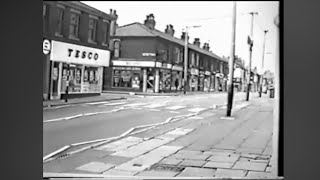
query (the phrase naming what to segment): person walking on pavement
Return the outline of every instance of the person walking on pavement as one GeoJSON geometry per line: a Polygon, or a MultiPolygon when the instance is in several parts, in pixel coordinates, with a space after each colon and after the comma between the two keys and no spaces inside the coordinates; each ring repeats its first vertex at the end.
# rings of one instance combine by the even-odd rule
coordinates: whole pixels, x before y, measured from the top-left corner
{"type": "Polygon", "coordinates": [[[177,78],[175,81],[175,87],[177,89],[175,89],[177,93],[178,89],[179,83],[177,78]]]}

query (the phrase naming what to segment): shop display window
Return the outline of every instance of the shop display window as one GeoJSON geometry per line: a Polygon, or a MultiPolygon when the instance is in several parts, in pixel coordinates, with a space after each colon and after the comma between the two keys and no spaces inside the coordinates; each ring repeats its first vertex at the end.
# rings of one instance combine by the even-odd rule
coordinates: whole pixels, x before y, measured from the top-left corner
{"type": "Polygon", "coordinates": [[[61,91],[64,92],[66,91],[66,87],[69,82],[69,88],[68,90],[70,93],[75,92],[81,92],[81,72],[82,66],[80,65],[69,64],[69,65],[64,63],[63,65],[62,74],[62,82],[61,91]]]}
{"type": "Polygon", "coordinates": [[[171,74],[170,70],[161,70],[160,73],[160,90],[170,90],[171,88],[171,74]]]}
{"type": "Polygon", "coordinates": [[[130,88],[140,89],[142,85],[142,78],[141,71],[136,69],[126,68],[122,69],[114,69],[113,72],[113,87],[130,88]]]}

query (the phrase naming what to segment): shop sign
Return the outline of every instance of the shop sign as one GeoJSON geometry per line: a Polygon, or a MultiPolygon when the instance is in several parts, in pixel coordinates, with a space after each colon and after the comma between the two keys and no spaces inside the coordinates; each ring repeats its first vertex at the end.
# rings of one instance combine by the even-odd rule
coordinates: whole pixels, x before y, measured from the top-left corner
{"type": "Polygon", "coordinates": [[[205,75],[209,75],[208,76],[212,74],[208,71],[205,71],[205,75]]]}
{"type": "Polygon", "coordinates": [[[118,61],[113,61],[113,65],[116,66],[130,66],[145,67],[153,67],[155,66],[155,62],[153,61],[130,61],[116,60],[118,61]]]}
{"type": "Polygon", "coordinates": [[[47,55],[48,54],[50,53],[51,47],[51,43],[48,39],[44,39],[43,42],[43,53],[47,55]]]}
{"type": "Polygon", "coordinates": [[[172,70],[183,71],[183,67],[181,66],[174,66],[176,65],[172,66],[172,70]]]}
{"type": "Polygon", "coordinates": [[[83,46],[67,43],[55,41],[52,41],[51,57],[49,58],[53,61],[59,61],[69,63],[82,64],[99,66],[103,66],[107,67],[109,66],[110,58],[110,51],[83,46]]]}
{"type": "Polygon", "coordinates": [[[156,67],[168,69],[171,69],[172,68],[172,64],[164,63],[160,64],[156,64],[156,67]]]}
{"type": "Polygon", "coordinates": [[[199,70],[197,69],[193,69],[192,67],[191,72],[191,74],[194,75],[199,75],[199,70]]]}
{"type": "Polygon", "coordinates": [[[153,56],[153,57],[157,55],[154,53],[142,53],[142,56],[153,56]]]}

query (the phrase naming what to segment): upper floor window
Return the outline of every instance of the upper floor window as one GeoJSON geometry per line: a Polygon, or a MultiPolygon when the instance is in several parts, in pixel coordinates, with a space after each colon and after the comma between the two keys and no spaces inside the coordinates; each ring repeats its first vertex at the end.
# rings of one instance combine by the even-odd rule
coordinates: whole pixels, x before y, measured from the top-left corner
{"type": "Polygon", "coordinates": [[[47,7],[46,5],[43,5],[43,17],[47,16],[46,15],[47,7]]]}
{"type": "Polygon", "coordinates": [[[180,61],[180,49],[177,47],[173,48],[175,49],[174,54],[174,61],[175,63],[179,63],[180,61]]]}
{"type": "Polygon", "coordinates": [[[214,70],[214,65],[215,64],[211,63],[211,69],[210,67],[212,73],[214,70]]]}
{"type": "Polygon", "coordinates": [[[120,41],[116,40],[115,42],[114,40],[114,56],[115,58],[119,58],[120,56],[120,41]]]}
{"type": "Polygon", "coordinates": [[[195,66],[198,67],[199,67],[199,65],[200,57],[198,53],[196,56],[196,62],[195,66]]]}
{"type": "Polygon", "coordinates": [[[73,12],[70,15],[70,21],[69,34],[69,38],[73,39],[77,39],[78,41],[79,26],[79,22],[80,18],[79,13],[81,12],[77,13],[73,12]]]}
{"type": "Polygon", "coordinates": [[[63,27],[64,13],[64,8],[62,7],[58,7],[57,10],[57,16],[58,14],[57,18],[58,16],[56,30],[56,35],[61,36],[62,36],[63,27]]]}
{"type": "Polygon", "coordinates": [[[193,52],[191,52],[191,66],[195,66],[195,53],[193,52]]]}
{"type": "Polygon", "coordinates": [[[109,21],[105,20],[103,20],[103,25],[105,34],[104,32],[104,38],[103,43],[104,45],[108,45],[109,44],[110,30],[110,25],[109,21]]]}
{"type": "Polygon", "coordinates": [[[96,41],[96,36],[97,24],[97,20],[92,18],[89,19],[89,24],[88,37],[88,41],[92,43],[96,41]]]}

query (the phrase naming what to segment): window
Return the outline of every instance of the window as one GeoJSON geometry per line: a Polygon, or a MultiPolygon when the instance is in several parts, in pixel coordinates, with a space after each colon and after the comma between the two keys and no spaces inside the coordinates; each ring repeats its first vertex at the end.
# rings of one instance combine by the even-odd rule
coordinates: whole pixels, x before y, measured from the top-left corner
{"type": "Polygon", "coordinates": [[[180,49],[177,47],[175,47],[174,56],[174,61],[175,63],[179,63],[180,59],[180,49]]]}
{"type": "Polygon", "coordinates": [[[73,39],[77,39],[78,41],[79,25],[79,14],[71,13],[70,18],[69,36],[69,38],[73,39]]]}
{"type": "Polygon", "coordinates": [[[110,30],[110,25],[109,21],[105,20],[103,20],[104,29],[105,31],[103,44],[105,45],[109,45],[110,30]]]}
{"type": "Polygon", "coordinates": [[[200,57],[198,53],[196,57],[196,62],[195,66],[198,67],[199,67],[199,61],[200,57]]]}
{"type": "Polygon", "coordinates": [[[195,66],[195,53],[193,52],[191,52],[191,67],[195,66]]]}
{"type": "Polygon", "coordinates": [[[89,19],[89,25],[88,38],[89,36],[88,40],[90,43],[91,41],[91,43],[96,41],[96,37],[97,21],[94,19],[89,19]]]}
{"type": "Polygon", "coordinates": [[[47,16],[46,15],[46,12],[47,6],[45,5],[43,5],[43,17],[47,16]]]}
{"type": "Polygon", "coordinates": [[[57,24],[56,28],[57,27],[56,31],[56,35],[58,36],[62,36],[63,27],[64,13],[64,9],[60,8],[59,6],[57,9],[58,20],[57,18],[57,24]]]}
{"type": "Polygon", "coordinates": [[[141,69],[139,68],[130,68],[114,67],[113,70],[113,87],[132,88],[140,89],[142,86],[142,76],[141,69]]]}
{"type": "Polygon", "coordinates": [[[119,53],[120,50],[119,51],[120,48],[120,42],[118,41],[114,41],[114,56],[115,58],[119,58],[120,55],[120,51],[119,53]]]}

